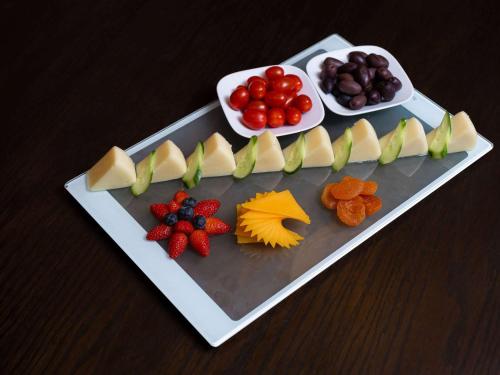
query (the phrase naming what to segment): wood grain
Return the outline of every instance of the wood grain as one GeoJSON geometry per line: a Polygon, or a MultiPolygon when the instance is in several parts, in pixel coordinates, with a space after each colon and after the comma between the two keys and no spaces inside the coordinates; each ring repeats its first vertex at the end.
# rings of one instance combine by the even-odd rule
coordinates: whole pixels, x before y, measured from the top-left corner
{"type": "Polygon", "coordinates": [[[3,55],[0,74],[3,107],[2,116],[0,241],[0,367],[2,374],[51,373],[287,374],[500,374],[499,198],[500,162],[496,149],[479,161],[216,350],[211,348],[62,188],[64,182],[89,167],[111,144],[127,147],[216,98],[215,84],[225,73],[279,62],[336,31],[355,44],[377,44],[389,50],[399,59],[417,88],[452,112],[466,109],[482,134],[497,144],[500,96],[498,6],[494,1],[453,3],[339,2],[176,2],[130,0],[90,2],[37,2],[6,0],[0,6],[3,55]]]}

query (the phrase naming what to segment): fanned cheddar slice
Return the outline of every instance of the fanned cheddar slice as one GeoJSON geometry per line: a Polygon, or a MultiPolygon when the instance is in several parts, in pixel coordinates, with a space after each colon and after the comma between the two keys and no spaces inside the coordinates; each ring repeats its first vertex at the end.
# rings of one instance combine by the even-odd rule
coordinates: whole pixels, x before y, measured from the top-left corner
{"type": "Polygon", "coordinates": [[[289,190],[285,190],[253,201],[242,204],[242,207],[249,210],[262,212],[279,215],[285,218],[296,219],[310,225],[310,218],[299,205],[289,190]]]}
{"type": "Polygon", "coordinates": [[[298,245],[300,240],[304,240],[302,236],[288,229],[283,226],[283,220],[287,218],[299,220],[309,224],[310,220],[309,217],[298,204],[293,197],[289,190],[281,192],[257,193],[255,197],[242,204],[236,206],[237,215],[236,228],[237,244],[255,243],[260,242],[273,247],[278,246],[288,248],[298,245]]]}

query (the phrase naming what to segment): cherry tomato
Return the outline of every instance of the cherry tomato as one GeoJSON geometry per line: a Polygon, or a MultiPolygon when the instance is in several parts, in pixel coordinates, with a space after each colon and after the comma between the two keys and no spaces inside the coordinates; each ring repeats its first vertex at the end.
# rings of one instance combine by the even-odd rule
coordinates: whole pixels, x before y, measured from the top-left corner
{"type": "Polygon", "coordinates": [[[249,101],[250,97],[249,91],[243,86],[238,86],[238,88],[234,90],[230,97],[229,101],[229,105],[235,110],[241,110],[245,108],[249,101]]]}
{"type": "Polygon", "coordinates": [[[275,91],[269,91],[265,96],[264,100],[266,104],[270,107],[284,107],[287,97],[284,93],[275,91]]]}
{"type": "Polygon", "coordinates": [[[266,92],[266,84],[260,81],[255,80],[249,84],[248,90],[252,99],[261,99],[265,96],[266,92]]]}
{"type": "Polygon", "coordinates": [[[295,92],[298,92],[302,89],[303,85],[301,79],[296,75],[292,74],[288,74],[284,77],[287,78],[295,82],[295,92]]]}
{"type": "Polygon", "coordinates": [[[266,68],[265,74],[267,78],[271,81],[279,78],[284,77],[284,69],[279,66],[273,66],[267,69],[266,68]]]}
{"type": "Polygon", "coordinates": [[[255,81],[259,81],[265,84],[267,89],[268,83],[269,82],[265,79],[259,76],[251,76],[251,77],[247,79],[247,83],[249,86],[251,82],[255,81]]]}
{"type": "Polygon", "coordinates": [[[275,128],[283,126],[285,122],[285,111],[281,108],[271,108],[267,113],[267,123],[271,128],[275,128]]]}
{"type": "Polygon", "coordinates": [[[266,112],[253,109],[249,109],[244,111],[242,120],[243,124],[249,128],[254,130],[258,130],[264,128],[267,122],[267,119],[266,112]]]}
{"type": "Polygon", "coordinates": [[[286,120],[287,124],[291,125],[295,125],[299,123],[301,120],[302,115],[300,111],[297,108],[293,107],[289,107],[286,111],[286,120]]]}
{"type": "Polygon", "coordinates": [[[267,111],[267,107],[265,103],[263,101],[259,100],[251,100],[246,107],[246,109],[253,109],[261,111],[267,111]]]}
{"type": "Polygon", "coordinates": [[[295,98],[295,99],[292,105],[302,112],[303,113],[308,112],[312,107],[312,102],[309,96],[305,95],[300,95],[295,98]]]}
{"type": "Polygon", "coordinates": [[[279,78],[272,81],[272,90],[273,90],[287,94],[291,94],[289,93],[295,92],[296,86],[296,81],[292,78],[288,77],[284,76],[286,77],[279,78]]]}
{"type": "Polygon", "coordinates": [[[285,109],[291,106],[293,106],[293,102],[296,97],[296,95],[297,94],[293,93],[289,95],[288,95],[286,100],[284,106],[285,109]]]}

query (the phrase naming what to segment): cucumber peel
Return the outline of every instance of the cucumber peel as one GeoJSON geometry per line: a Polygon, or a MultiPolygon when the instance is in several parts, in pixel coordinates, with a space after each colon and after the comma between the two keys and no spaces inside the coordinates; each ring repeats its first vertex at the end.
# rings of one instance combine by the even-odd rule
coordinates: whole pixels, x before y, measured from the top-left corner
{"type": "Polygon", "coordinates": [[[187,170],[182,179],[184,183],[187,188],[192,188],[198,185],[201,179],[202,175],[202,167],[203,163],[204,147],[202,142],[198,142],[193,153],[189,157],[187,161],[187,170]]]}
{"type": "Polygon", "coordinates": [[[149,187],[151,183],[153,175],[156,158],[156,150],[154,150],[144,159],[136,165],[136,174],[137,176],[136,181],[131,187],[131,191],[134,196],[138,196],[145,192],[149,187]]]}
{"type": "Polygon", "coordinates": [[[302,166],[303,161],[305,156],[305,137],[303,133],[301,133],[295,142],[290,145],[284,150],[285,164],[284,168],[284,172],[288,174],[292,174],[299,170],[302,166]]]}
{"type": "Polygon", "coordinates": [[[334,162],[332,165],[333,170],[337,172],[341,170],[347,163],[349,159],[352,147],[352,132],[350,128],[346,128],[343,135],[334,142],[332,146],[334,154],[334,162]]]}
{"type": "Polygon", "coordinates": [[[379,164],[383,165],[391,163],[398,157],[401,151],[404,144],[406,129],[406,119],[402,118],[399,122],[396,128],[393,132],[384,148],[381,153],[379,160],[379,164]]]}
{"type": "Polygon", "coordinates": [[[243,151],[243,153],[239,154],[237,160],[236,159],[237,164],[236,168],[232,176],[237,179],[242,179],[246,177],[251,174],[255,166],[257,154],[257,143],[258,139],[257,136],[252,136],[243,151]]]}
{"type": "Polygon", "coordinates": [[[444,158],[447,154],[447,150],[448,144],[451,138],[452,129],[451,122],[451,117],[449,112],[445,112],[442,120],[438,128],[435,129],[433,138],[429,143],[428,147],[430,156],[435,159],[439,159],[444,158]]]}

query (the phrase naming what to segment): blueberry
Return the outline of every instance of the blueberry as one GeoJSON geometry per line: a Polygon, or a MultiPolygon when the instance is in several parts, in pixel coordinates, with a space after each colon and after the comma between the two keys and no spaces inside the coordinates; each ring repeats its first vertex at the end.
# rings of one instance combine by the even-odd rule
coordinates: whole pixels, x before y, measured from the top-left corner
{"type": "Polygon", "coordinates": [[[188,206],[184,206],[180,208],[177,214],[178,214],[179,219],[184,220],[190,220],[192,219],[194,215],[194,211],[193,207],[188,206]]]}
{"type": "Polygon", "coordinates": [[[165,218],[165,223],[170,226],[172,226],[176,224],[178,220],[177,214],[173,213],[169,213],[165,218]]]}
{"type": "Polygon", "coordinates": [[[198,229],[204,229],[206,222],[206,220],[204,216],[202,215],[198,215],[193,218],[193,226],[198,229]]]}
{"type": "Polygon", "coordinates": [[[190,197],[184,199],[182,203],[183,206],[195,207],[197,202],[194,198],[190,197]]]}

